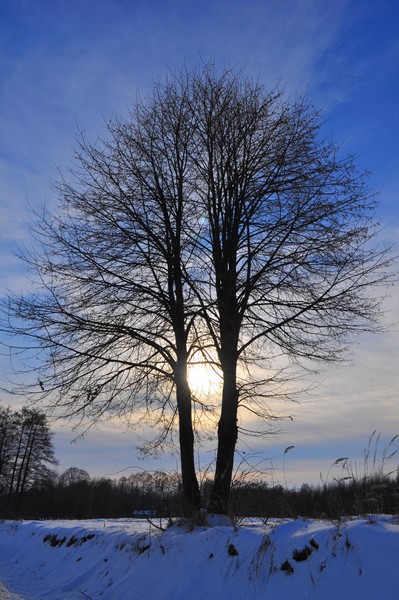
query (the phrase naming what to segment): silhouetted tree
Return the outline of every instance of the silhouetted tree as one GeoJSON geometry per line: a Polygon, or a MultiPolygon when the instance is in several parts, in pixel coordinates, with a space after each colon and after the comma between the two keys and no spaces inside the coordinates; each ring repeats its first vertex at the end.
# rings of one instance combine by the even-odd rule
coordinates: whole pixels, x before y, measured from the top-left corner
{"type": "Polygon", "coordinates": [[[18,507],[25,491],[37,483],[53,476],[51,467],[57,464],[54,452],[51,433],[45,415],[37,411],[24,408],[20,411],[13,412],[10,408],[1,408],[0,413],[0,444],[1,478],[2,492],[7,493],[11,501],[15,500],[18,507]]]}
{"type": "Polygon", "coordinates": [[[228,70],[219,76],[210,65],[197,72],[187,73],[156,86],[147,101],[136,101],[128,119],[108,123],[108,138],[91,145],[82,133],[76,155],[77,165],[59,185],[60,210],[40,214],[37,230],[39,250],[24,256],[39,275],[42,289],[26,297],[10,298],[11,332],[29,337],[45,362],[39,373],[39,396],[46,397],[66,415],[78,415],[92,423],[108,414],[154,421],[163,428],[157,443],[163,443],[178,423],[183,491],[188,512],[197,511],[200,501],[194,458],[193,402],[207,410],[190,392],[186,370],[199,354],[223,373],[223,387],[218,416],[218,453],[210,510],[227,513],[240,408],[262,419],[274,415],[267,405],[278,370],[273,363],[276,352],[290,360],[338,361],[343,347],[354,333],[375,329],[379,303],[367,295],[370,286],[385,280],[386,253],[372,246],[374,198],[351,158],[339,158],[335,144],[319,137],[319,113],[301,100],[287,101],[280,92],[267,93],[262,86],[228,70]]]}
{"type": "Polygon", "coordinates": [[[239,409],[259,418],[274,417],[268,401],[274,395],[273,383],[281,381],[279,369],[283,357],[292,362],[332,362],[341,360],[343,350],[354,334],[378,327],[379,301],[370,296],[370,287],[386,281],[387,252],[370,243],[376,231],[374,219],[375,199],[367,186],[367,175],[358,171],[351,157],[340,158],[335,143],[321,139],[319,112],[302,100],[287,102],[279,92],[266,93],[262,85],[228,71],[217,77],[212,67],[179,82],[182,96],[189,84],[193,112],[196,116],[195,138],[191,153],[196,184],[197,201],[204,213],[202,235],[193,239],[197,275],[193,287],[202,308],[201,316],[204,320],[223,375],[223,386],[219,424],[216,470],[210,510],[223,513],[228,510],[234,455],[239,429],[239,409]]]}
{"type": "Polygon", "coordinates": [[[14,415],[9,407],[5,408],[0,406],[0,492],[4,493],[8,488],[12,466],[12,461],[15,451],[15,441],[17,433],[16,428],[17,423],[14,415]]]}
{"type": "Polygon", "coordinates": [[[60,483],[64,486],[69,486],[84,482],[90,482],[90,477],[89,473],[85,470],[77,467],[69,467],[60,475],[59,479],[60,483]]]}

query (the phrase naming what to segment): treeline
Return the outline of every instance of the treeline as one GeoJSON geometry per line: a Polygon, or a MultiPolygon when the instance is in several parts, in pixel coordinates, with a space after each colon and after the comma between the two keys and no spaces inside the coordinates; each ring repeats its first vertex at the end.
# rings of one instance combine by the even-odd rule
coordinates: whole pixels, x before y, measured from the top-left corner
{"type": "Polygon", "coordinates": [[[151,511],[158,516],[178,516],[182,514],[182,500],[180,479],[178,475],[156,472],[152,473],[142,472],[115,480],[103,477],[91,478],[85,470],[71,467],[58,476],[54,473],[46,479],[39,480],[27,490],[18,506],[9,507],[6,496],[0,497],[0,516],[24,518],[67,518],[72,519],[126,517],[132,517],[135,512],[151,511]]]}
{"type": "MultiPolygon", "coordinates": [[[[5,497],[0,498],[0,508],[4,516],[27,518],[106,518],[129,517],[148,511],[159,517],[177,517],[183,514],[181,483],[179,475],[160,472],[141,472],[115,480],[104,478],[91,478],[86,471],[72,467],[60,475],[39,480],[27,490],[18,506],[4,515],[7,510],[7,504],[1,504],[5,497]]],[[[251,516],[264,519],[289,517],[336,518],[344,516],[380,513],[399,514],[399,476],[389,477],[381,475],[357,479],[336,481],[318,486],[303,485],[300,489],[289,489],[280,485],[270,485],[264,481],[252,482],[238,481],[233,485],[231,497],[231,514],[238,517],[251,516]]],[[[204,506],[211,489],[211,481],[204,481],[202,487],[204,506]]]]}
{"type": "MultiPolygon", "coordinates": [[[[148,512],[159,517],[177,517],[183,515],[182,488],[180,476],[176,473],[154,472],[141,471],[115,480],[103,477],[92,479],[85,470],[71,467],[60,474],[55,471],[56,461],[51,433],[45,414],[25,408],[17,412],[0,406],[0,518],[68,518],[72,519],[130,517],[148,512]]],[[[263,519],[278,517],[338,518],[344,515],[355,515],[373,513],[399,514],[399,469],[387,474],[383,472],[388,460],[394,458],[399,450],[392,450],[392,444],[399,436],[394,437],[386,448],[380,464],[376,459],[379,436],[375,437],[373,432],[365,456],[365,475],[361,476],[345,461],[345,477],[317,486],[302,485],[301,489],[290,489],[286,486],[270,484],[262,479],[254,480],[255,473],[242,474],[232,484],[230,510],[231,515],[259,517],[263,519]]],[[[206,507],[211,494],[212,480],[204,479],[201,488],[202,504],[206,507]]],[[[336,464],[345,459],[337,459],[336,464]]]]}
{"type": "Polygon", "coordinates": [[[257,516],[265,519],[272,518],[295,518],[299,517],[318,518],[339,518],[343,516],[350,516],[372,514],[399,514],[399,474],[395,477],[387,477],[383,475],[375,475],[371,477],[353,478],[343,481],[335,481],[317,486],[311,486],[304,483],[300,489],[288,489],[280,485],[270,486],[264,483],[258,483],[246,485],[239,484],[232,492],[233,501],[232,506],[232,513],[238,516],[257,516]]]}

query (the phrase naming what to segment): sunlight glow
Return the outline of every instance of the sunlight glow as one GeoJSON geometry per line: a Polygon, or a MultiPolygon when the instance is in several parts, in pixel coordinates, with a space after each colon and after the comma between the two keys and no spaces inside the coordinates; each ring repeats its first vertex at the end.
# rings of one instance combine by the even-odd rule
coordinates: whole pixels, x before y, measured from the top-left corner
{"type": "Polygon", "coordinates": [[[197,397],[210,398],[219,394],[221,390],[222,380],[219,374],[213,367],[205,363],[198,362],[196,363],[192,363],[188,369],[188,379],[191,391],[197,397]]]}

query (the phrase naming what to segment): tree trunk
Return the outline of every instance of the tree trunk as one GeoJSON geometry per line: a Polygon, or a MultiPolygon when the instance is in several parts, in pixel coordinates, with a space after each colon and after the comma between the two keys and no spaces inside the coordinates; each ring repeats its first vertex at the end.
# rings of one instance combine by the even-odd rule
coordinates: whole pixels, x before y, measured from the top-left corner
{"type": "Polygon", "coordinates": [[[21,503],[22,497],[24,493],[27,479],[30,470],[31,464],[32,455],[34,447],[37,430],[37,425],[33,425],[33,429],[29,432],[29,436],[24,456],[22,463],[23,467],[23,471],[21,470],[20,475],[18,479],[17,489],[18,497],[17,508],[19,508],[21,503]]]}
{"type": "Polygon", "coordinates": [[[19,432],[19,439],[17,449],[15,454],[14,459],[11,477],[9,485],[9,491],[8,495],[11,502],[11,498],[14,490],[14,484],[15,478],[17,473],[18,463],[20,456],[25,427],[24,423],[22,420],[21,428],[19,432]]]}
{"type": "Polygon", "coordinates": [[[237,420],[238,400],[238,395],[236,377],[236,363],[235,359],[224,366],[223,370],[224,380],[222,396],[222,408],[221,415],[218,426],[218,447],[215,477],[210,499],[209,512],[220,514],[228,514],[229,508],[230,491],[231,485],[235,450],[238,434],[237,420]]]}
{"type": "Polygon", "coordinates": [[[181,469],[183,493],[184,509],[185,516],[192,517],[200,510],[200,492],[196,472],[194,458],[194,434],[192,420],[191,393],[187,381],[187,376],[186,369],[181,369],[176,378],[176,392],[179,420],[179,437],[181,461],[181,469]]]}

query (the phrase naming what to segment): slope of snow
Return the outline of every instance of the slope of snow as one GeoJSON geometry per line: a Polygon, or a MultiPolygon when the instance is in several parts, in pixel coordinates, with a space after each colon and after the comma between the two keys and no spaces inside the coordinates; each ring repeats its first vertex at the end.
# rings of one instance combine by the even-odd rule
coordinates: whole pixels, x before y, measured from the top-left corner
{"type": "Polygon", "coordinates": [[[128,520],[1,522],[0,527],[0,578],[9,590],[27,600],[75,600],[80,599],[125,600],[241,600],[245,599],[312,600],[374,600],[378,598],[389,600],[399,598],[399,521],[390,516],[379,516],[372,519],[358,518],[339,522],[304,520],[275,521],[263,524],[258,521],[248,522],[235,529],[226,525],[190,529],[176,525],[163,532],[149,526],[146,521],[128,520]]]}

